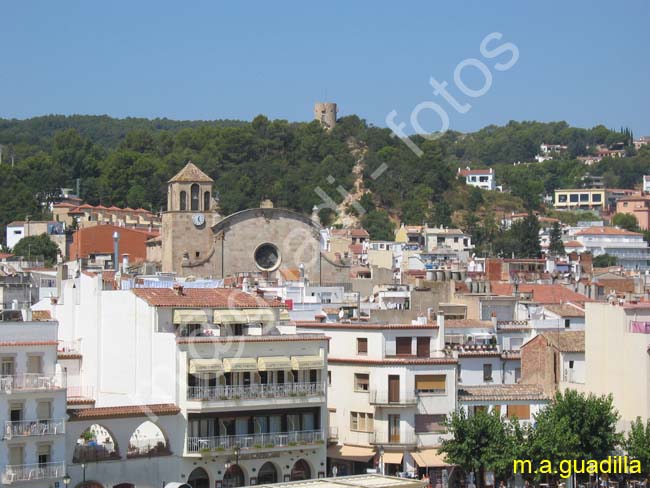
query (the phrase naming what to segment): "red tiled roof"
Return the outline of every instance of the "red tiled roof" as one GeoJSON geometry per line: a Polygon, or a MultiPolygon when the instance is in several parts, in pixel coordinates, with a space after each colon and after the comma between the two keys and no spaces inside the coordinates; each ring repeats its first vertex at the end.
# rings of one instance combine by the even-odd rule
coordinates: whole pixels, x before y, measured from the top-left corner
{"type": "Polygon", "coordinates": [[[26,346],[24,347],[33,346],[50,346],[52,345],[57,346],[59,341],[6,341],[4,342],[0,342],[0,347],[19,347],[26,346]]]}
{"type": "Polygon", "coordinates": [[[180,408],[173,404],[152,404],[150,405],[140,405],[109,407],[85,408],[68,412],[69,417],[69,421],[95,419],[115,418],[136,417],[142,417],[150,415],[162,416],[175,415],[180,412],[180,408]]]}
{"type": "Polygon", "coordinates": [[[580,242],[575,240],[571,240],[571,241],[564,242],[563,244],[565,248],[579,248],[585,246],[580,242]]]}
{"type": "Polygon", "coordinates": [[[213,182],[213,179],[211,178],[198,168],[195,164],[190,161],[168,182],[213,182]]]}
{"type": "Polygon", "coordinates": [[[354,244],[349,246],[350,252],[357,255],[362,254],[363,254],[363,245],[361,244],[354,244]]]}
{"type": "Polygon", "coordinates": [[[519,384],[504,384],[484,386],[470,386],[460,387],[458,391],[458,398],[462,401],[479,401],[502,400],[520,401],[537,400],[549,400],[548,396],[544,393],[542,387],[538,385],[517,383],[519,384]]]}
{"type": "Polygon", "coordinates": [[[462,169],[460,172],[461,176],[474,175],[487,175],[492,174],[492,173],[491,169],[462,169]]]}
{"type": "Polygon", "coordinates": [[[98,225],[79,229],[74,233],[69,252],[71,260],[88,257],[92,254],[113,254],[113,233],[117,231],[120,235],[119,246],[119,254],[129,254],[131,261],[136,262],[146,259],[146,242],[149,238],[154,237],[157,233],[141,230],[133,229],[111,225],[98,225]]]}
{"type": "Polygon", "coordinates": [[[225,343],[240,342],[249,343],[272,342],[294,342],[317,341],[329,341],[330,338],[321,334],[302,334],[270,336],[237,336],[215,337],[204,337],[200,336],[188,337],[180,337],[176,339],[177,344],[217,343],[225,343]]]}
{"type": "Polygon", "coordinates": [[[294,268],[281,268],[279,271],[281,275],[285,280],[292,281],[296,281],[300,280],[300,269],[298,268],[292,267],[294,268]]]}
{"type": "MultiPolygon", "coordinates": [[[[594,301],[584,295],[573,291],[561,285],[555,284],[520,284],[517,291],[521,294],[532,294],[532,300],[542,304],[558,304],[564,302],[584,303],[594,301]]],[[[491,281],[491,292],[498,295],[512,296],[514,289],[512,284],[491,281]]]]}
{"type": "Polygon", "coordinates": [[[255,295],[231,288],[183,288],[181,293],[173,288],[134,288],[133,293],[153,306],[162,307],[205,308],[254,308],[285,307],[280,301],[269,301],[255,295]]]}
{"type": "Polygon", "coordinates": [[[556,314],[561,317],[585,317],[585,311],[582,309],[577,307],[570,304],[563,304],[561,305],[546,305],[545,309],[551,312],[556,314]]]}
{"type": "Polygon", "coordinates": [[[7,259],[14,256],[13,254],[9,253],[0,253],[0,259],[7,259]]]}
{"type": "Polygon", "coordinates": [[[643,235],[640,233],[628,231],[624,229],[620,229],[615,227],[590,227],[579,231],[575,234],[576,236],[591,235],[604,235],[639,236],[643,235]]]}

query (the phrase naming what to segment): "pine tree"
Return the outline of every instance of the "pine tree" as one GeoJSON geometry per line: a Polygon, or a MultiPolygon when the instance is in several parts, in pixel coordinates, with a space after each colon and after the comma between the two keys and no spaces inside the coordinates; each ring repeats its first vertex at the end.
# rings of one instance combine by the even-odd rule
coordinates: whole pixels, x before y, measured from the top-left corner
{"type": "Polygon", "coordinates": [[[565,251],[562,239],[561,240],[562,235],[561,228],[559,222],[554,222],[550,232],[549,239],[549,254],[553,256],[560,256],[565,254],[565,251]]]}

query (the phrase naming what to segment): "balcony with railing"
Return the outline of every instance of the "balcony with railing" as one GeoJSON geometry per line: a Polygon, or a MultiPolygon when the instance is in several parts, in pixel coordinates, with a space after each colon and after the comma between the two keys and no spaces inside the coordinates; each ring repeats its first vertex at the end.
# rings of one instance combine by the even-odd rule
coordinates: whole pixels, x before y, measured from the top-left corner
{"type": "Polygon", "coordinates": [[[51,462],[49,463],[11,465],[7,465],[2,475],[2,480],[3,484],[10,484],[16,482],[62,478],[65,474],[65,462],[51,462]]]}
{"type": "Polygon", "coordinates": [[[387,390],[374,390],[372,388],[369,392],[369,404],[377,406],[404,407],[414,406],[417,405],[418,399],[416,392],[411,390],[394,392],[387,390]]]}
{"type": "Polygon", "coordinates": [[[370,444],[374,445],[391,446],[402,446],[406,447],[417,446],[418,442],[418,436],[411,430],[403,432],[401,431],[394,432],[376,431],[370,435],[370,444]]]}
{"type": "Polygon", "coordinates": [[[65,432],[65,423],[64,419],[39,419],[40,420],[5,421],[4,438],[7,439],[11,439],[17,437],[42,436],[64,434],[65,432]]]}
{"type": "Polygon", "coordinates": [[[81,342],[79,338],[75,340],[65,341],[62,340],[58,341],[57,351],[59,355],[77,355],[81,354],[81,342]]]}
{"type": "Polygon", "coordinates": [[[328,441],[334,441],[338,440],[339,435],[338,434],[338,427],[336,426],[329,426],[328,429],[328,441]]]}
{"type": "Polygon", "coordinates": [[[298,397],[306,397],[321,396],[325,394],[325,388],[324,383],[295,383],[273,384],[231,385],[207,386],[189,386],[187,390],[187,396],[188,400],[202,401],[263,399],[298,397]]]}
{"type": "Polygon", "coordinates": [[[235,435],[210,437],[189,437],[187,441],[187,454],[204,453],[218,454],[221,452],[229,451],[235,448],[250,450],[261,449],[267,450],[292,448],[299,446],[325,443],[323,430],[310,430],[308,431],[300,431],[235,435]]]}
{"type": "Polygon", "coordinates": [[[50,390],[61,389],[62,385],[60,380],[57,376],[51,375],[47,375],[40,373],[25,373],[21,374],[0,376],[0,392],[7,393],[11,393],[12,391],[27,390],[50,390]]]}

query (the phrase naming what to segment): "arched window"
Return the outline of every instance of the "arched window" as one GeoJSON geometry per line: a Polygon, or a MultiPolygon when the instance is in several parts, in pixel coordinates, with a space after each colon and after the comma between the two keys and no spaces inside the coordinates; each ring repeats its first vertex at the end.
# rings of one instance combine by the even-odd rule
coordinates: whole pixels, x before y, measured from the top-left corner
{"type": "Polygon", "coordinates": [[[188,484],[193,488],[210,488],[210,482],[209,477],[206,471],[202,468],[198,467],[192,471],[188,478],[188,484]]]}
{"type": "Polygon", "coordinates": [[[159,427],[151,421],[145,421],[134,431],[130,439],[127,454],[127,458],[162,456],[171,454],[165,436],[159,427]]]}
{"type": "Polygon", "coordinates": [[[193,184],[191,187],[191,197],[190,206],[192,211],[198,211],[199,209],[199,201],[200,197],[199,196],[200,189],[198,184],[193,184]]]}
{"type": "Polygon", "coordinates": [[[241,487],[245,486],[245,479],[244,474],[240,466],[236,464],[232,464],[227,470],[224,476],[222,484],[223,488],[234,488],[241,487]]]}
{"type": "Polygon", "coordinates": [[[272,462],[266,462],[259,470],[258,474],[257,483],[260,484],[269,484],[278,482],[278,473],[276,468],[272,462]]]}
{"type": "Polygon", "coordinates": [[[291,471],[290,478],[291,481],[305,480],[311,478],[311,470],[307,462],[303,459],[299,459],[293,466],[291,471]]]}
{"type": "Polygon", "coordinates": [[[94,424],[84,430],[78,440],[73,453],[73,463],[81,463],[96,462],[120,459],[118,447],[113,438],[106,428],[98,424],[94,424]]]}
{"type": "Polygon", "coordinates": [[[183,211],[187,210],[187,194],[185,191],[181,191],[180,194],[180,210],[183,211]]]}
{"type": "Polygon", "coordinates": [[[209,211],[210,209],[211,199],[211,195],[209,191],[205,191],[204,193],[203,204],[204,211],[209,211]]]}

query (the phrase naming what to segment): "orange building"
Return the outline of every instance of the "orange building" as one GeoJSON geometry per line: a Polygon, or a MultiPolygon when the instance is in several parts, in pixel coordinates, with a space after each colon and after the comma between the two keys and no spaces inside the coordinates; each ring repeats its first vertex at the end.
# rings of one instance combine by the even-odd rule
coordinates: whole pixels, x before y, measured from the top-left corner
{"type": "Polygon", "coordinates": [[[639,227],[643,230],[647,230],[650,226],[650,195],[639,195],[637,196],[631,196],[619,199],[616,204],[616,212],[621,213],[634,215],[639,223],[639,227]]]}

